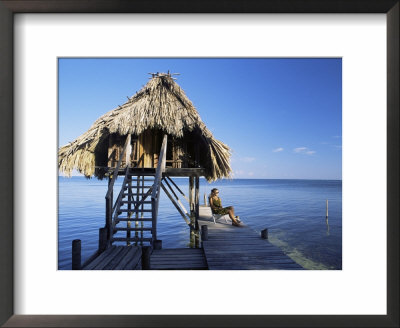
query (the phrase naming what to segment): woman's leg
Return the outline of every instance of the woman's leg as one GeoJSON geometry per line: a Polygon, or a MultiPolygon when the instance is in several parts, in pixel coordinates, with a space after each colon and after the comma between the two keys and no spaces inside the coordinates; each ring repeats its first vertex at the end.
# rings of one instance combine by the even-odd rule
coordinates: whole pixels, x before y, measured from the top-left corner
{"type": "Polygon", "coordinates": [[[235,217],[234,208],[233,206],[229,206],[228,209],[228,213],[230,218],[233,222],[238,223],[235,217]]]}

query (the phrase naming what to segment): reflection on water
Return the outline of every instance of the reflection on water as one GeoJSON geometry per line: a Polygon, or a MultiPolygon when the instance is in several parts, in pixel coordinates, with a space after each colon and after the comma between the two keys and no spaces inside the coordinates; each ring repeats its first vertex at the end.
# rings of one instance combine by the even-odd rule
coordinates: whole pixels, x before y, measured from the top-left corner
{"type": "Polygon", "coordinates": [[[326,221],[327,231],[327,236],[329,236],[329,226],[328,217],[326,217],[326,221]]]}

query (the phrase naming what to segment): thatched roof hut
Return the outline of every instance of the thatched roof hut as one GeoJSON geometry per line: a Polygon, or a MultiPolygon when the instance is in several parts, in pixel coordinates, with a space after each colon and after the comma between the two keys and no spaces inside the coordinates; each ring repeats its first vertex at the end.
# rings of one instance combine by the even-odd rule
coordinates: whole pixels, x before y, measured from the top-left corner
{"type": "Polygon", "coordinates": [[[100,179],[105,176],[115,161],[118,151],[127,135],[131,133],[135,151],[132,160],[133,165],[144,167],[155,167],[160,147],[159,140],[165,132],[171,142],[168,146],[173,153],[171,160],[176,167],[200,167],[205,169],[205,176],[208,181],[230,176],[231,172],[230,161],[231,152],[228,146],[215,138],[202,121],[195,107],[169,73],[152,74],[150,81],[124,104],[108,112],[95,121],[89,130],[72,142],[59,149],[59,170],[69,176],[74,168],[87,177],[95,176],[100,179]],[[177,164],[177,154],[183,159],[177,164]],[[146,160],[149,155],[153,156],[150,161],[146,160]],[[190,160],[196,156],[196,161],[190,160]]]}

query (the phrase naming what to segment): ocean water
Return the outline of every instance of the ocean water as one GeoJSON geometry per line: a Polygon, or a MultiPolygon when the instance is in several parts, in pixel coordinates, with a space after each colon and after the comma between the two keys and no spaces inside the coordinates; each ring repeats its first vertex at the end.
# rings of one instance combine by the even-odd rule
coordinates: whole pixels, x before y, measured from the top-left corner
{"type": "MultiPolygon", "coordinates": [[[[263,228],[268,228],[269,241],[279,247],[290,257],[307,269],[320,270],[341,270],[342,266],[342,180],[293,180],[245,179],[223,180],[210,184],[200,178],[200,204],[203,204],[204,193],[209,194],[212,188],[218,187],[223,206],[234,205],[236,213],[247,226],[259,233],[263,228]],[[329,217],[326,221],[326,200],[329,200],[329,217]]],[[[105,225],[105,196],[107,189],[107,181],[80,177],[59,177],[58,240],[58,261],[60,270],[71,270],[71,247],[73,239],[82,239],[82,262],[94,253],[98,246],[98,229],[105,225]]],[[[190,233],[187,225],[165,194],[161,192],[158,223],[158,239],[162,240],[164,248],[189,247],[190,233]]],[[[188,178],[174,178],[175,182],[186,195],[188,190],[188,178]]],[[[114,187],[114,194],[118,194],[123,178],[119,178],[114,187]]],[[[184,198],[181,202],[186,206],[184,198]]]]}

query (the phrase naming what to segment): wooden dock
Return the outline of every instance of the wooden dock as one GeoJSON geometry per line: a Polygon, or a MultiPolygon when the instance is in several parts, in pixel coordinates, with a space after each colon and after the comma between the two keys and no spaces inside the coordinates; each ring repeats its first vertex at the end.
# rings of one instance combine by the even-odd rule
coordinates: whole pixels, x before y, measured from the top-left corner
{"type": "Polygon", "coordinates": [[[86,264],[82,265],[82,270],[141,270],[141,248],[136,246],[114,246],[116,245],[110,247],[96,257],[95,257],[86,264]]]}
{"type": "Polygon", "coordinates": [[[208,270],[206,259],[203,250],[198,248],[179,248],[177,249],[169,249],[153,250],[150,260],[150,266],[151,270],[208,270]]]}
{"type": "Polygon", "coordinates": [[[303,268],[277,247],[273,245],[266,239],[261,238],[260,234],[245,225],[238,227],[232,226],[229,218],[226,223],[224,218],[219,219],[215,225],[212,217],[210,207],[200,206],[198,227],[207,226],[207,240],[202,240],[202,248],[153,249],[148,262],[142,262],[142,248],[138,246],[111,246],[101,253],[95,255],[82,266],[81,270],[141,270],[150,266],[150,270],[302,270],[303,268]]]}
{"type": "Polygon", "coordinates": [[[268,240],[260,238],[261,236],[244,224],[243,227],[236,227],[231,225],[231,221],[229,218],[227,224],[223,218],[220,218],[215,225],[213,221],[210,207],[201,206],[200,211],[199,226],[207,225],[208,234],[208,240],[203,240],[202,244],[208,267],[209,270],[302,270],[303,268],[289,257],[281,249],[271,244],[268,240]]]}

